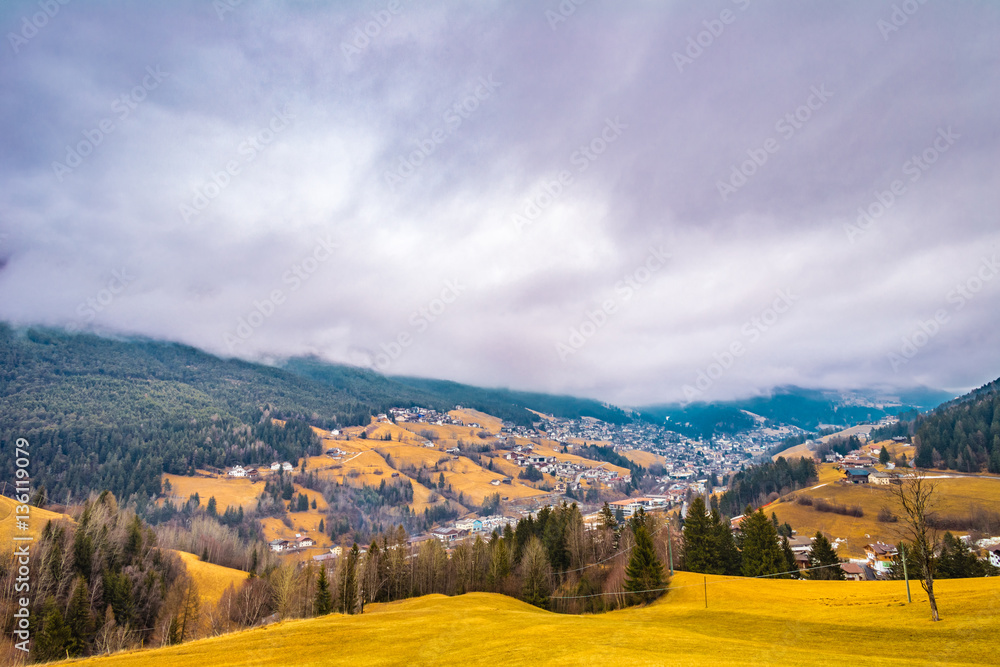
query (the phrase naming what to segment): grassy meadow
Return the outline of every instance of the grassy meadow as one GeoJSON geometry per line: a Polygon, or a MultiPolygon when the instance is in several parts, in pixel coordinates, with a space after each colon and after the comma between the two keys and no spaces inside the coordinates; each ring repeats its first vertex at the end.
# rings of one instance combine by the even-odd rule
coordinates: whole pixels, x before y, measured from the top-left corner
{"type": "Polygon", "coordinates": [[[572,616],[550,613],[503,596],[479,593],[452,598],[433,596],[367,607],[364,615],[349,617],[336,614],[316,619],[287,621],[265,628],[197,641],[179,646],[77,661],[76,665],[178,667],[298,665],[662,665],[855,665],[872,661],[888,665],[945,664],[996,664],[996,637],[1000,636],[1000,578],[940,581],[937,585],[942,622],[932,624],[923,592],[914,584],[914,603],[906,604],[903,582],[823,582],[750,580],[677,573],[672,582],[673,590],[652,605],[599,615],[572,616]]]}

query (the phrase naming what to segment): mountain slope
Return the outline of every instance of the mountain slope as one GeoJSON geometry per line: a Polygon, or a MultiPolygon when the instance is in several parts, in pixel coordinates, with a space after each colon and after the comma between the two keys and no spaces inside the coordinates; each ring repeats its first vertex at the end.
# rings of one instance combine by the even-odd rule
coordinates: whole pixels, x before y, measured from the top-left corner
{"type": "Polygon", "coordinates": [[[1000,615],[995,614],[1000,579],[944,580],[935,584],[944,623],[930,624],[926,603],[916,591],[913,604],[907,605],[904,582],[817,582],[745,579],[677,573],[670,584],[676,588],[653,605],[604,614],[579,616],[553,614],[500,595],[476,593],[450,598],[435,595],[394,603],[368,606],[362,616],[333,615],[296,621],[170,647],[73,662],[77,665],[141,665],[172,667],[215,665],[417,665],[507,665],[572,664],[697,665],[714,664],[851,665],[890,652],[892,665],[939,663],[987,664],[992,659],[994,638],[1000,631],[1000,615]]]}
{"type": "Polygon", "coordinates": [[[305,424],[327,429],[368,423],[371,416],[392,407],[417,405],[446,411],[460,404],[527,426],[538,419],[527,407],[550,411],[559,416],[591,415],[616,420],[625,419],[624,413],[588,400],[476,388],[454,383],[408,378],[388,378],[368,370],[329,364],[312,359],[294,359],[279,368],[235,360],[220,359],[185,345],[145,340],[117,340],[48,329],[15,330],[0,322],[0,474],[12,480],[14,460],[11,451],[17,438],[27,438],[33,448],[33,479],[57,502],[107,488],[125,500],[134,494],[141,501],[159,492],[161,473],[189,474],[199,467],[292,460],[318,452],[318,440],[305,424]],[[270,418],[288,419],[288,427],[274,427],[270,418]]]}
{"type": "Polygon", "coordinates": [[[888,415],[894,415],[909,411],[930,409],[953,396],[949,393],[925,388],[920,388],[888,393],[869,391],[835,392],[789,386],[776,388],[768,395],[727,402],[659,405],[641,408],[640,412],[646,418],[658,421],[669,418],[673,427],[686,434],[707,437],[713,434],[730,434],[753,428],[754,421],[745,411],[782,423],[797,426],[806,430],[815,430],[821,424],[850,425],[863,421],[875,421],[888,415]]]}
{"type": "Polygon", "coordinates": [[[918,417],[912,427],[915,432],[914,442],[917,447],[916,461],[918,466],[946,468],[967,472],[977,472],[983,470],[1000,474],[1000,378],[938,408],[928,415],[918,417]]]}

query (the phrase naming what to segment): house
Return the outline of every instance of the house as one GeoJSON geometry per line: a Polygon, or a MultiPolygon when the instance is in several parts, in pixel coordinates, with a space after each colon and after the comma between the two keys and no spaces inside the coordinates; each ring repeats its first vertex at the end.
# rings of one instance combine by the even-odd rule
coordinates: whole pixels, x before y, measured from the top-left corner
{"type": "Polygon", "coordinates": [[[995,567],[1000,568],[1000,549],[996,549],[988,552],[989,560],[990,564],[995,567]]]}
{"type": "Polygon", "coordinates": [[[285,472],[290,472],[294,469],[291,463],[287,462],[283,462],[281,465],[281,469],[285,472]]]}
{"type": "Polygon", "coordinates": [[[814,539],[813,537],[798,536],[794,536],[789,539],[790,547],[793,554],[807,553],[811,550],[814,539]]]}
{"type": "Polygon", "coordinates": [[[295,538],[292,542],[295,549],[302,549],[310,547],[315,546],[315,541],[311,538],[307,536],[298,534],[297,533],[295,538]]]}
{"type": "Polygon", "coordinates": [[[449,543],[455,541],[460,535],[459,531],[454,529],[439,529],[432,530],[431,535],[444,543],[449,543]]]}
{"type": "Polygon", "coordinates": [[[878,575],[883,575],[888,573],[891,566],[893,557],[897,555],[897,550],[895,546],[886,544],[879,542],[866,545],[865,549],[868,566],[872,568],[878,575]]]}
{"type": "Polygon", "coordinates": [[[246,477],[253,481],[257,481],[260,477],[260,471],[256,468],[251,468],[246,470],[246,477]]]}
{"type": "Polygon", "coordinates": [[[272,471],[277,471],[281,470],[281,463],[279,462],[273,462],[270,467],[271,472],[272,471]]]}
{"type": "Polygon", "coordinates": [[[277,552],[279,553],[288,549],[289,545],[288,540],[276,539],[269,542],[269,547],[272,552],[277,552]]]}
{"type": "Polygon", "coordinates": [[[888,486],[894,483],[899,484],[900,482],[896,476],[883,472],[874,472],[869,475],[870,483],[883,486],[888,486]]]}
{"type": "Polygon", "coordinates": [[[846,470],[846,476],[845,480],[849,483],[854,484],[865,484],[869,483],[869,478],[870,474],[868,470],[856,468],[850,468],[846,470]]]}
{"type": "Polygon", "coordinates": [[[875,572],[866,564],[851,562],[841,564],[841,569],[844,573],[846,580],[855,581],[873,581],[877,579],[875,572]]]}
{"type": "Polygon", "coordinates": [[[227,471],[227,475],[233,477],[247,477],[247,472],[241,465],[237,465],[227,471]]]}

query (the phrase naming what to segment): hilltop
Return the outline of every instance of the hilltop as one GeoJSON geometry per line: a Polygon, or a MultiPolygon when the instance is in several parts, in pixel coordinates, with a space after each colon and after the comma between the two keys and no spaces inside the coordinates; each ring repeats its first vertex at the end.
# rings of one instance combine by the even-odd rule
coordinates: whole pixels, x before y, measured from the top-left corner
{"type": "Polygon", "coordinates": [[[496,665],[572,664],[699,665],[710,664],[853,665],[873,659],[900,665],[936,663],[989,664],[995,660],[995,638],[1000,631],[1000,578],[938,581],[936,585],[943,621],[934,625],[928,619],[927,606],[918,588],[908,606],[903,582],[823,582],[758,580],[677,573],[671,583],[673,590],[652,605],[599,615],[570,616],[548,612],[497,594],[475,593],[452,598],[436,595],[368,607],[361,616],[331,615],[312,619],[286,621],[273,626],[192,642],[179,646],[77,661],[72,664],[114,667],[141,663],[154,667],[221,665],[324,665],[332,662],[355,665],[428,665],[451,664],[496,665]]]}

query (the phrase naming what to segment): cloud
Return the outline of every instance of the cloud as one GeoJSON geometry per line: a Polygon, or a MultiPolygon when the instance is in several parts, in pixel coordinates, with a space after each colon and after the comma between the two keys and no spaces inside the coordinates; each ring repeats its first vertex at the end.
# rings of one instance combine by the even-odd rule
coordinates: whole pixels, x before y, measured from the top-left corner
{"type": "MultiPolygon", "coordinates": [[[[336,362],[373,364],[387,372],[586,395],[629,405],[683,399],[702,374],[714,376],[699,397],[726,398],[784,384],[847,387],[880,384],[969,387],[998,375],[1000,280],[979,278],[979,290],[957,297],[998,251],[995,112],[1000,71],[995,40],[1000,11],[989,4],[947,9],[924,3],[901,18],[890,3],[775,9],[745,0],[687,7],[582,5],[567,15],[558,3],[386,4],[259,3],[248,0],[219,12],[209,3],[118,8],[69,3],[15,50],[11,42],[0,64],[0,118],[8,131],[0,159],[0,317],[16,323],[62,325],[179,340],[219,354],[266,360],[311,353],[336,362]],[[941,309],[949,319],[908,357],[906,343],[941,309]],[[770,314],[782,289],[797,296],[786,312],[770,314]],[[657,247],[671,256],[655,270],[643,267],[657,247]],[[465,287],[446,303],[441,293],[456,281],[465,287]],[[734,343],[744,351],[721,367],[734,343]]],[[[3,33],[20,35],[37,6],[8,2],[0,16],[3,33]]]]}

